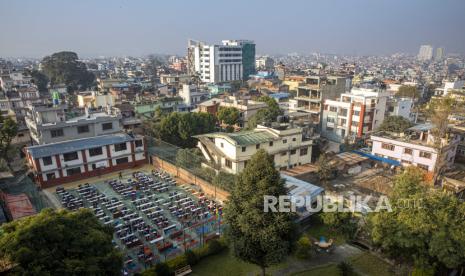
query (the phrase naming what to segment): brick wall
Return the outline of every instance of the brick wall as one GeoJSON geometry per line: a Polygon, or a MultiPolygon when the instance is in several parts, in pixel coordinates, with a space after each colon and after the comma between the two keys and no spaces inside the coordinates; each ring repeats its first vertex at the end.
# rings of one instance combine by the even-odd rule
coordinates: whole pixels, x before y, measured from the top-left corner
{"type": "Polygon", "coordinates": [[[163,160],[156,156],[151,156],[152,163],[156,168],[161,169],[172,175],[173,175],[179,178],[183,181],[188,183],[192,183],[200,187],[207,196],[211,198],[214,198],[222,202],[226,201],[230,194],[226,191],[213,185],[210,183],[200,178],[188,171],[182,168],[178,167],[167,161],[163,160]]]}

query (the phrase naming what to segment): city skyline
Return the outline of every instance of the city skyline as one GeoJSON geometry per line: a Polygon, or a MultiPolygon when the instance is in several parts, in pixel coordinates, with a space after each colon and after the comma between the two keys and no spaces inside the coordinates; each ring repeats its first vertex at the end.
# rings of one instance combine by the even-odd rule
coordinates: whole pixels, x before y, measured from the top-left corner
{"type": "Polygon", "coordinates": [[[73,51],[84,57],[133,55],[140,56],[154,53],[163,54],[186,54],[188,39],[196,39],[210,43],[217,43],[224,39],[253,39],[257,46],[257,54],[284,54],[294,52],[308,54],[313,52],[355,55],[385,55],[401,52],[415,55],[421,45],[428,44],[445,48],[447,53],[465,54],[465,38],[460,27],[465,25],[465,20],[459,13],[465,9],[465,2],[453,0],[444,2],[434,1],[383,1],[379,2],[365,1],[347,1],[315,2],[295,1],[283,3],[275,1],[261,2],[237,1],[226,10],[222,3],[156,2],[140,1],[136,3],[124,1],[101,1],[96,3],[89,1],[9,1],[1,0],[0,5],[0,23],[5,29],[0,48],[0,57],[42,57],[58,51],[68,50],[73,51]]]}

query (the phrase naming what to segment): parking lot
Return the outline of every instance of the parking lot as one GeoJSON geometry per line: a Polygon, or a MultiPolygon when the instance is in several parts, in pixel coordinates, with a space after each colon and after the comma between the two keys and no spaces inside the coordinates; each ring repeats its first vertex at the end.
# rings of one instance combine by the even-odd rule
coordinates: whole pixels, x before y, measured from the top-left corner
{"type": "Polygon", "coordinates": [[[121,249],[124,254],[124,273],[132,274],[160,261],[164,261],[181,253],[190,248],[198,247],[221,232],[221,222],[222,206],[206,197],[194,186],[177,184],[175,179],[163,172],[153,171],[138,171],[93,183],[85,183],[73,188],[56,187],[55,194],[62,206],[70,210],[75,210],[83,207],[92,209],[99,220],[104,224],[113,226],[115,230],[113,241],[115,247],[121,249]]]}

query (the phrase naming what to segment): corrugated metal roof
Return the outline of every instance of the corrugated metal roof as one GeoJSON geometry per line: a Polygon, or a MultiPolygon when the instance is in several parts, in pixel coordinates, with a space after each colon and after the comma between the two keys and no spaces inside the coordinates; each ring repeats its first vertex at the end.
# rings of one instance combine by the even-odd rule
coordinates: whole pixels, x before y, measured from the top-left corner
{"type": "Polygon", "coordinates": [[[242,131],[234,133],[213,133],[195,136],[196,137],[211,137],[222,138],[230,140],[234,143],[240,146],[243,146],[263,143],[275,140],[276,138],[275,136],[267,131],[263,130],[252,130],[248,131],[242,131]]]}
{"type": "Polygon", "coordinates": [[[77,151],[91,148],[100,147],[107,145],[116,144],[131,141],[135,139],[135,138],[128,134],[123,133],[119,134],[115,134],[109,135],[99,136],[88,138],[78,139],[56,143],[50,144],[33,146],[26,149],[31,155],[34,159],[43,157],[56,155],[64,153],[77,151]]]}

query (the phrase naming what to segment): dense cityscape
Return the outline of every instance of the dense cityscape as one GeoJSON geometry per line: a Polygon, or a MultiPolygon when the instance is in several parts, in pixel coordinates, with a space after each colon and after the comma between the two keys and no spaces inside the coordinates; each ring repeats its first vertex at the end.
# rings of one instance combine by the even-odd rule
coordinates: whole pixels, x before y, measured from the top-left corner
{"type": "Polygon", "coordinates": [[[0,54],[0,273],[8,275],[458,275],[465,273],[465,54],[428,41],[418,44],[416,53],[400,52],[389,54],[351,55],[316,51],[269,54],[255,37],[212,39],[206,36],[184,37],[183,53],[164,54],[158,50],[142,55],[93,55],[73,50],[51,51],[43,56],[0,54]]]}

